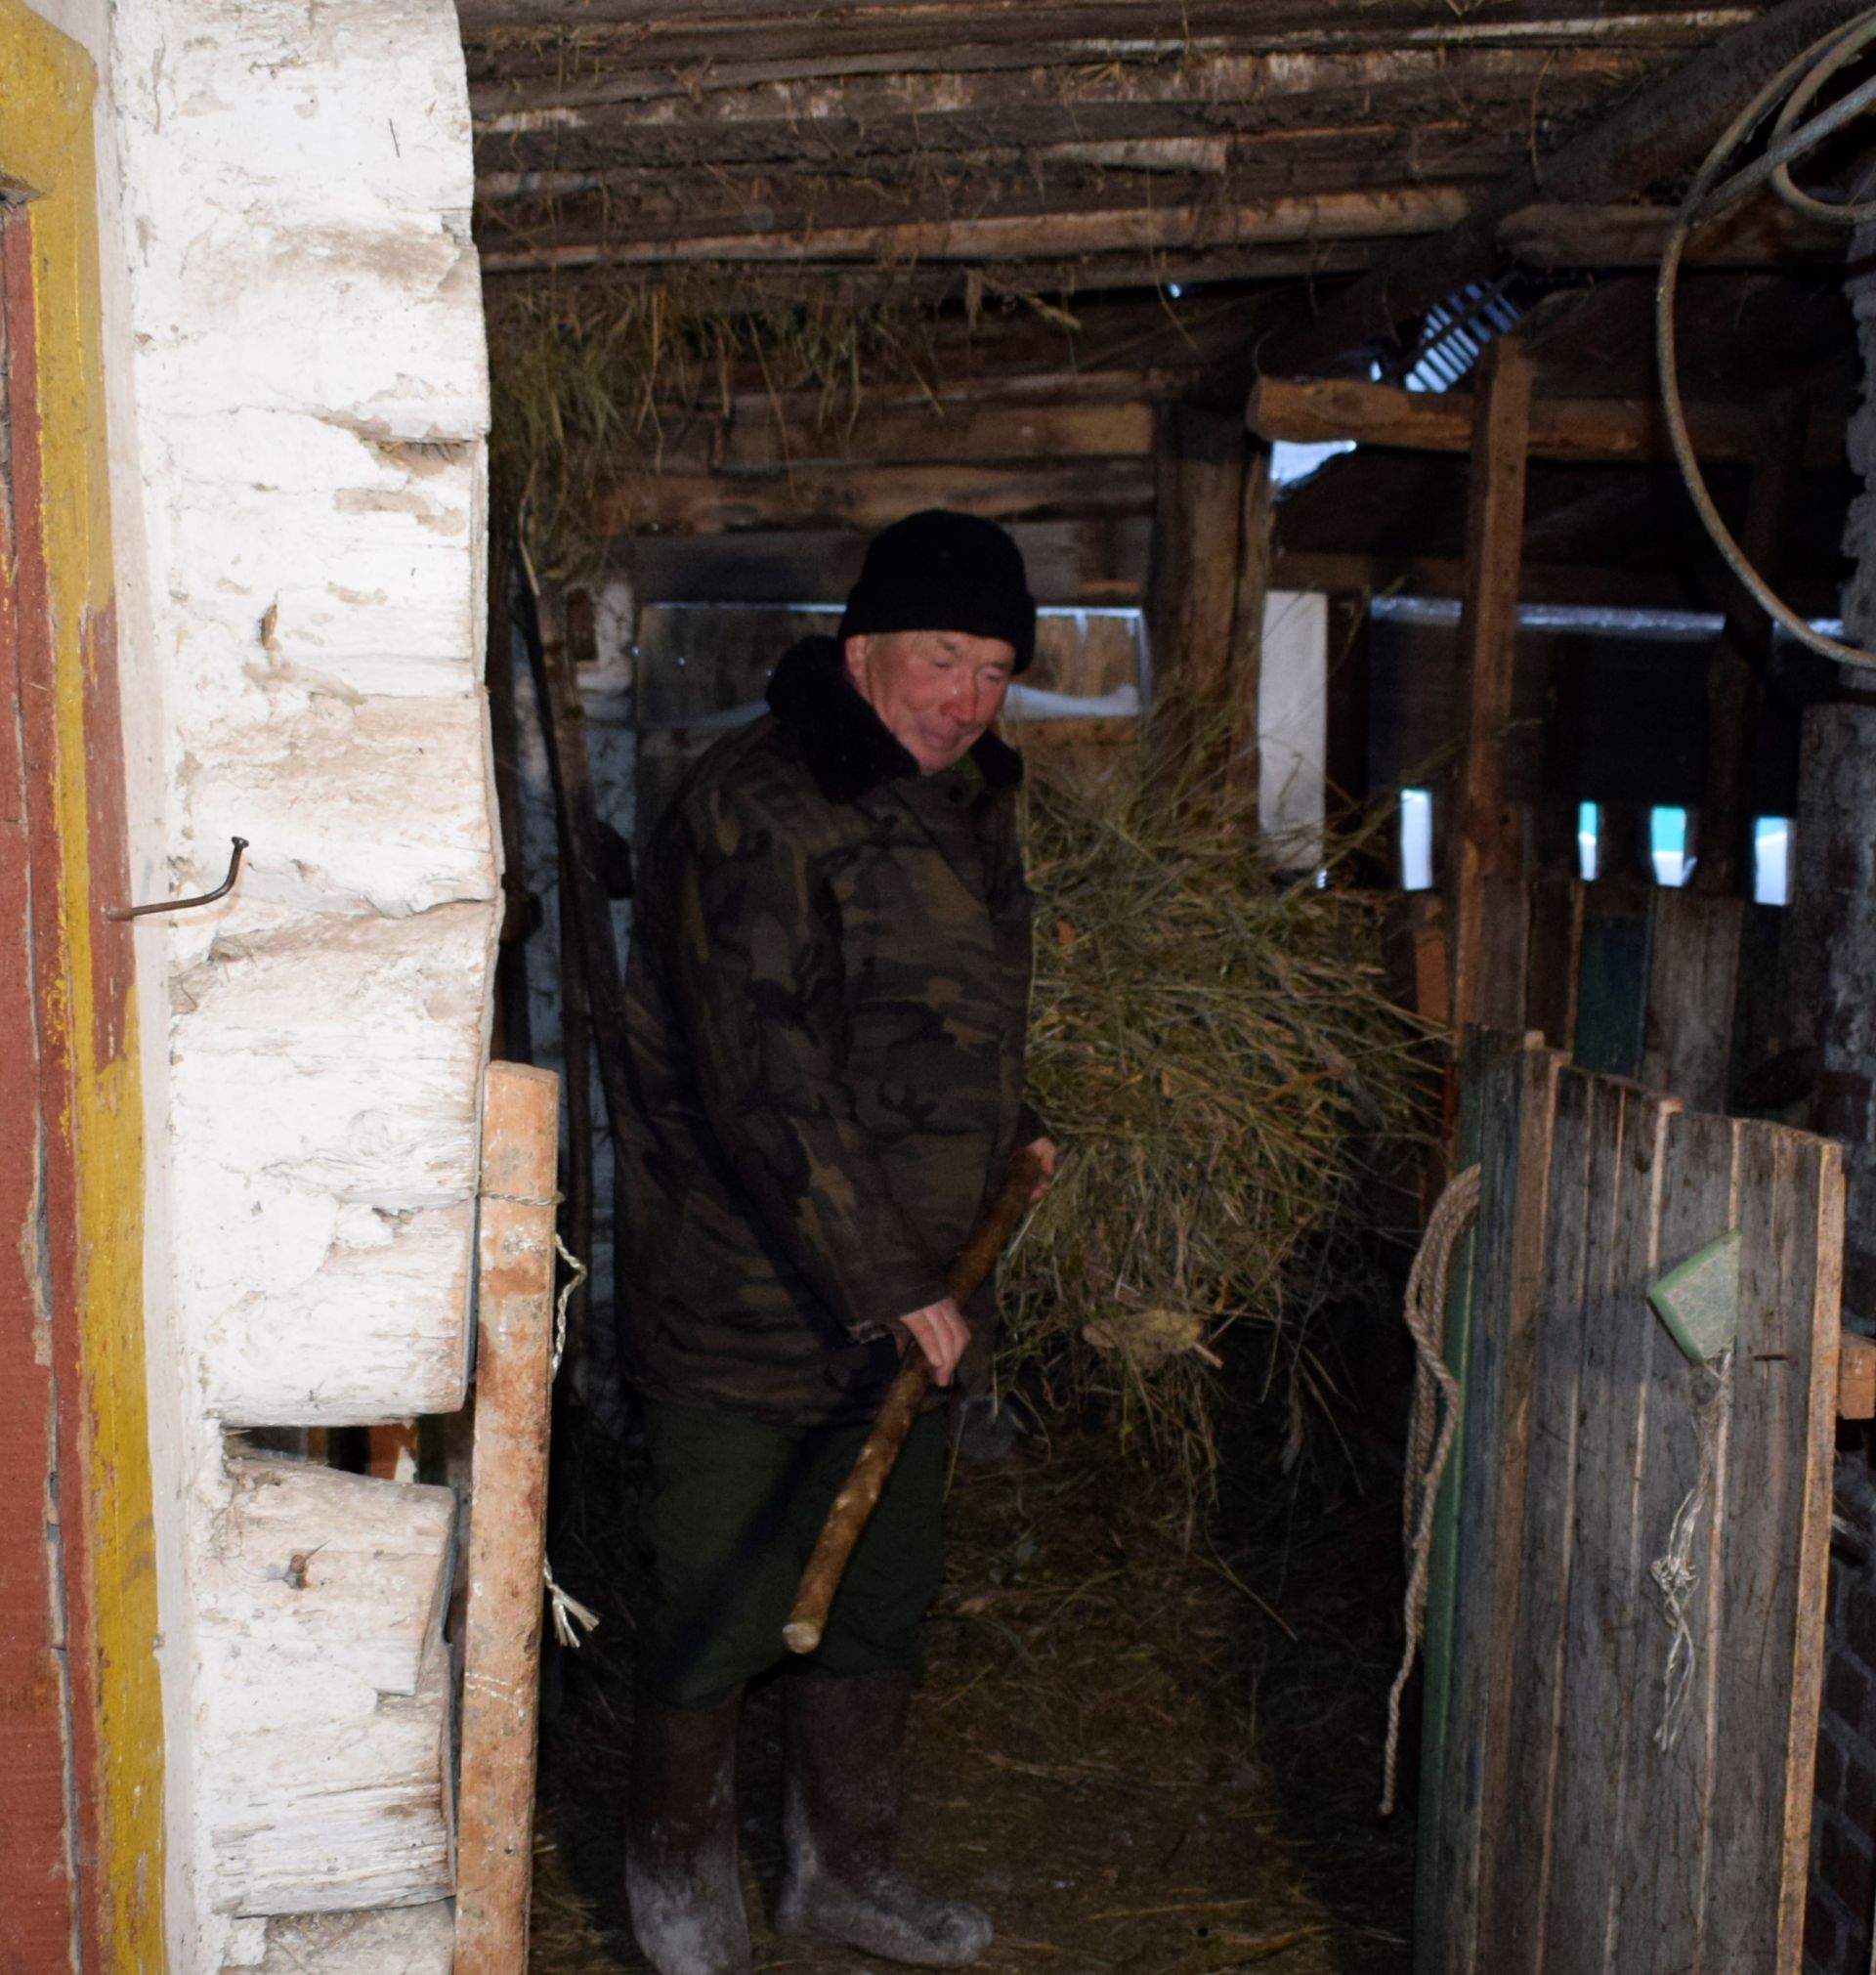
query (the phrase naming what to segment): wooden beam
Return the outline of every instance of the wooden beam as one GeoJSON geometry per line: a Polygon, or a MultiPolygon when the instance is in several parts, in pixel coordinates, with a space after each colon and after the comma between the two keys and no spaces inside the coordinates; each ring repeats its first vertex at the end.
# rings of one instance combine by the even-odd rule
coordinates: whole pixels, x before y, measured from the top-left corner
{"type": "MultiPolygon", "coordinates": [[[[1370,446],[1453,453],[1471,450],[1476,411],[1471,392],[1418,392],[1353,379],[1301,380],[1265,375],[1253,388],[1247,410],[1248,428],[1264,439],[1311,443],[1347,439],[1370,446]]],[[[1529,409],[1529,451],[1532,457],[1590,462],[1650,461],[1672,457],[1659,402],[1613,399],[1534,397],[1529,409]]],[[[1692,404],[1685,407],[1690,434],[1699,456],[1715,462],[1753,462],[1763,454],[1764,415],[1752,405],[1692,404]]],[[[1842,466],[1847,409],[1819,407],[1812,410],[1806,430],[1805,464],[1824,470],[1842,466]]]]}
{"type": "Polygon", "coordinates": [[[1700,45],[1753,16],[1746,6],[1659,6],[1634,0],[1614,14],[1585,5],[1534,17],[1527,7],[1484,20],[1430,18],[1407,0],[1332,13],[1301,0],[1261,0],[1249,32],[1242,0],[1187,0],[1172,18],[1157,0],[1096,0],[1096,4],[984,5],[982,0],[954,0],[904,11],[858,4],[710,7],[696,0],[677,10],[659,0],[467,0],[459,10],[463,33],[475,53],[488,41],[545,64],[576,53],[590,63],[607,51],[636,58],[644,65],[699,65],[698,87],[735,87],[741,69],[785,66],[809,74],[1069,64],[1099,69],[1115,63],[1117,44],[1137,64],[1173,63],[1231,44],[1279,53],[1525,45],[1570,48],[1593,42],[1633,49],[1700,45]]]}
{"type": "Polygon", "coordinates": [[[1154,723],[1169,763],[1180,772],[1188,766],[1191,750],[1220,713],[1223,690],[1230,675],[1247,442],[1236,421],[1187,405],[1163,409],[1154,519],[1153,559],[1149,607],[1152,629],[1154,723]]]}
{"type": "Polygon", "coordinates": [[[1532,375],[1529,358],[1514,338],[1489,345],[1474,409],[1474,434],[1467,527],[1466,576],[1459,634],[1459,741],[1448,889],[1453,921],[1454,1018],[1459,1026],[1480,1021],[1511,1030],[1522,1029],[1522,982],[1512,1006],[1503,969],[1488,972],[1483,963],[1489,905],[1504,884],[1521,878],[1522,847],[1519,820],[1506,801],[1504,758],[1506,733],[1511,715],[1532,375]]]}
{"type": "MultiPolygon", "coordinates": [[[[618,542],[639,603],[710,601],[783,604],[840,601],[857,578],[869,536],[862,528],[835,530],[791,530],[689,537],[661,534],[635,536],[618,542]]],[[[1145,515],[1014,523],[1009,528],[1024,556],[1032,592],[1043,605],[1116,606],[1137,604],[1145,591],[1151,521],[1145,515]]]]}
{"type": "Polygon", "coordinates": [[[1359,352],[1393,337],[1396,328],[1471,281],[1489,278],[1501,253],[1498,231],[1512,214],[1536,203],[1599,204],[1619,200],[1681,177],[1697,163],[1748,96],[1821,37],[1862,12],[1860,0],[1785,0],[1631,98],[1594,128],[1573,138],[1540,164],[1521,167],[1464,220],[1437,237],[1398,248],[1354,285],[1324,305],[1314,296],[1287,307],[1260,351],[1260,365],[1274,373],[1310,374],[1343,368],[1359,352]]]}
{"type": "Polygon", "coordinates": [[[1146,404],[961,406],[927,402],[922,411],[863,411],[853,420],[782,421],[771,414],[716,425],[712,451],[715,470],[726,473],[789,471],[808,466],[840,468],[949,461],[986,463],[1111,456],[1146,457],[1153,449],[1154,408],[1146,404]]]}
{"type": "Polygon", "coordinates": [[[590,532],[601,537],[635,534],[654,529],[700,535],[787,527],[874,530],[922,507],[951,505],[1000,521],[1126,516],[1152,511],[1152,474],[1140,461],[1083,462],[1079,471],[1031,466],[918,465],[882,467],[862,473],[817,467],[770,480],[648,475],[616,479],[600,489],[591,507],[590,532]]]}
{"type": "Polygon", "coordinates": [[[559,1080],[552,1073],[516,1064],[492,1063],[486,1085],[480,1222],[479,1313],[469,1597],[465,1621],[455,1975],[525,1975],[533,1867],[533,1827],[552,1348],[556,1151],[559,1080]]]}
{"type": "Polygon", "coordinates": [[[1469,209],[1471,194],[1458,186],[1433,186],[1270,198],[1250,204],[1139,206],[1101,211],[822,228],[794,233],[749,230],[654,240],[621,236],[533,248],[498,248],[484,253],[484,267],[490,272],[603,262],[618,266],[738,262],[796,264],[855,262],[1062,260],[1082,255],[1386,237],[1449,226],[1469,209]]]}
{"type": "MultiPolygon", "coordinates": [[[[1570,206],[1549,203],[1528,206],[1510,216],[1499,228],[1499,242],[1518,261],[1537,268],[1654,268],[1659,264],[1675,216],[1675,207],[1660,204],[1570,206]]],[[[1808,260],[1842,261],[1846,246],[1843,231],[1810,219],[1778,203],[1759,201],[1739,205],[1691,234],[1684,250],[1686,264],[1713,267],[1781,266],[1808,260]]]]}
{"type": "Polygon", "coordinates": [[[1089,62],[1077,50],[1051,63],[1047,47],[1031,44],[1014,75],[984,48],[962,47],[944,67],[851,66],[847,50],[775,75],[776,64],[716,63],[700,74],[654,61],[588,59],[533,68],[505,50],[477,74],[469,91],[475,135],[490,164],[516,143],[560,140],[559,163],[599,150],[621,161],[831,159],[857,153],[982,151],[1003,146],[1249,137],[1263,145],[1387,115],[1432,133],[1471,121],[1425,114],[1428,103],[1467,106],[1473,115],[1517,107],[1513,143],[1528,142],[1528,106],[1541,76],[1547,112],[1567,114],[1667,50],[1527,39],[1505,45],[1456,44],[1320,49],[1189,49],[1176,61],[1089,62]]]}
{"type": "MultiPolygon", "coordinates": [[[[1310,279],[1362,271],[1372,263],[1376,245],[1365,238],[1296,242],[1001,260],[937,260],[916,266],[872,266],[813,259],[730,261],[717,270],[684,262],[686,301],[693,309],[744,314],[802,303],[853,309],[878,303],[1008,301],[1028,305],[1034,297],[1060,297],[1068,314],[1088,294],[1137,288],[1164,294],[1169,286],[1310,279]]],[[[488,244],[482,252],[482,273],[490,282],[522,281],[549,272],[570,284],[583,278],[617,284],[630,279],[661,280],[668,264],[656,259],[616,261],[608,236],[597,232],[508,248],[488,244]]]]}

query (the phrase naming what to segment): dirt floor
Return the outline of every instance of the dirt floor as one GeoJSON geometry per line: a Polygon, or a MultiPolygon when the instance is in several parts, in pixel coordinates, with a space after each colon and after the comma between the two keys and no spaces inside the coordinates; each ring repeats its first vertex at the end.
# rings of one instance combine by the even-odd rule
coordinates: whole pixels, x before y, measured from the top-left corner
{"type": "MultiPolygon", "coordinates": [[[[953,1490],[950,1580],[931,1627],[930,1665],[914,1713],[911,1798],[901,1857],[926,1881],[979,1901],[998,1925],[986,1975],[1219,1974],[1253,1968],[1278,1975],[1393,1975],[1408,1968],[1412,1820],[1376,1818],[1386,1694],[1397,1649],[1399,1484],[1337,1453],[1312,1480],[1281,1479],[1252,1445],[1237,1452],[1212,1536],[1182,1547],[1178,1518],[1151,1501],[1109,1438],[1088,1435],[1035,1439],[1000,1462],[959,1465],[953,1490]]],[[[625,1923],[619,1885],[621,1789],[629,1738],[629,1631],[618,1609],[585,1650],[550,1668],[532,1967],[541,1975],[643,1969],[625,1923]]],[[[759,1969],[824,1975],[871,1966],[868,1957],[772,1935],[763,1923],[779,1880],[779,1695],[773,1687],[750,1696],[742,1758],[746,1875],[759,1969]]],[[[581,1490],[581,1514],[557,1521],[557,1566],[582,1597],[617,1570],[618,1512],[600,1485],[581,1490]]]]}

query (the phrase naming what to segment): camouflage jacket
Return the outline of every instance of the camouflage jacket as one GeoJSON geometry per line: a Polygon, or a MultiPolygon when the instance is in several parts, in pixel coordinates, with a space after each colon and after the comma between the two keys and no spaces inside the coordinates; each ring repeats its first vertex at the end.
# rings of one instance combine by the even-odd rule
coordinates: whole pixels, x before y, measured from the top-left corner
{"type": "Polygon", "coordinates": [[[794,647],[773,675],[768,715],[721,740],[696,765],[652,834],[642,860],[627,985],[629,1074],[637,1113],[622,1148],[621,1349],[628,1375],[643,1392],[793,1425],[852,1421],[873,1412],[898,1362],[892,1321],[940,1298],[947,1270],[1018,1141],[1042,1128],[1022,1103],[1031,954],[1030,908],[1014,823],[1021,756],[989,735],[957,769],[927,778],[846,679],[839,646],[824,637],[794,647]]]}

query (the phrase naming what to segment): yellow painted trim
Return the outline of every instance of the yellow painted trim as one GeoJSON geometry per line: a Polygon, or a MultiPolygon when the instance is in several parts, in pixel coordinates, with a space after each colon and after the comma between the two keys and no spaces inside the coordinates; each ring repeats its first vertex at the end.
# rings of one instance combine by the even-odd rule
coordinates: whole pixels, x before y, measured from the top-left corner
{"type": "Polygon", "coordinates": [[[110,623],[112,593],[93,113],[96,77],[86,53],[19,0],[0,0],[0,179],[32,194],[37,367],[42,427],[43,522],[56,637],[57,750],[55,803],[64,865],[60,908],[73,1106],[68,1122],[77,1177],[87,1471],[89,1593],[94,1633],[102,1851],[94,1883],[109,1906],[101,1925],[109,1975],[163,1969],[163,1723],[155,1650],[157,1614],[142,1290],[144,1146],[134,996],[115,1055],[100,1061],[91,911],[91,794],[85,722],[92,627],[110,623]]]}

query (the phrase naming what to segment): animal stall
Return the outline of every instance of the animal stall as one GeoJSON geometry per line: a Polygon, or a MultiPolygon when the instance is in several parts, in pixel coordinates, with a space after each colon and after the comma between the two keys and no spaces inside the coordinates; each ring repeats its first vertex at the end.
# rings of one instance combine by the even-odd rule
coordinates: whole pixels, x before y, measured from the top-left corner
{"type": "Polygon", "coordinates": [[[1536,1036],[1470,1030],[1463,1068],[1462,1164],[1479,1169],[1478,1224],[1452,1275],[1445,1353],[1464,1395],[1436,1509],[1428,1615],[1416,1965],[1424,1972],[1727,1970],[1730,1975],[1794,1975],[1800,1964],[1820,1684],[1839,1368],[1843,1181],[1839,1145],[1778,1125],[1710,1115],[1629,1082],[1581,1070],[1536,1036]]]}

